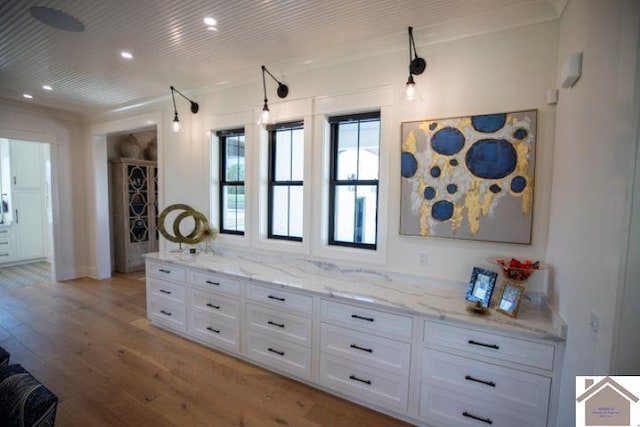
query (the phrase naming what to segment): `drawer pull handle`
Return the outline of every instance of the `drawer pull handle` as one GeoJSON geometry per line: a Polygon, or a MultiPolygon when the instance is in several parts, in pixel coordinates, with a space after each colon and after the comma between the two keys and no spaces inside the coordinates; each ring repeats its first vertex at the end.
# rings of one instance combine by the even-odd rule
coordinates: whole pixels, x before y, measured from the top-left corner
{"type": "Polygon", "coordinates": [[[1,253],[0,256],[9,256],[9,253],[1,253]]]}
{"type": "Polygon", "coordinates": [[[158,271],[166,274],[170,274],[171,272],[172,271],[168,270],[160,268],[158,271]]]}
{"type": "Polygon", "coordinates": [[[210,327],[205,328],[209,331],[213,332],[217,334],[221,333],[220,332],[220,330],[217,330],[210,327]]]}
{"type": "Polygon", "coordinates": [[[277,297],[272,295],[268,295],[268,298],[271,299],[283,302],[285,301],[285,298],[277,297]]]}
{"type": "Polygon", "coordinates": [[[8,242],[0,242],[0,244],[4,245],[8,245],[10,243],[8,242]]]}
{"type": "Polygon", "coordinates": [[[475,378],[469,375],[466,375],[465,378],[466,380],[481,383],[492,387],[496,387],[496,386],[495,382],[491,381],[484,380],[475,378]]]}
{"type": "Polygon", "coordinates": [[[279,351],[272,348],[268,348],[268,351],[279,355],[282,356],[286,355],[285,354],[283,351],[279,351]]]}
{"type": "Polygon", "coordinates": [[[371,322],[374,322],[374,318],[368,317],[364,317],[356,314],[352,314],[351,317],[357,319],[363,320],[371,322]]]}
{"type": "Polygon", "coordinates": [[[163,290],[165,289],[160,289],[159,292],[169,295],[173,292],[165,290],[163,290]]]}
{"type": "Polygon", "coordinates": [[[209,307],[219,310],[220,308],[220,306],[217,306],[210,303],[207,303],[206,306],[209,307]]]}
{"type": "Polygon", "coordinates": [[[1,235],[2,234],[5,234],[9,232],[6,230],[0,230],[1,235]]]}
{"type": "Polygon", "coordinates": [[[493,424],[493,421],[489,418],[480,417],[472,414],[466,411],[465,410],[462,414],[463,416],[477,420],[483,422],[487,424],[493,424]]]}
{"type": "Polygon", "coordinates": [[[171,316],[172,314],[173,313],[164,310],[160,310],[160,313],[164,314],[168,316],[171,316]]]}
{"type": "Polygon", "coordinates": [[[270,325],[276,326],[281,328],[285,328],[285,325],[283,324],[278,323],[271,321],[266,322],[270,325]]]}
{"type": "Polygon", "coordinates": [[[500,348],[498,345],[494,344],[488,344],[472,340],[468,340],[468,344],[474,345],[481,346],[498,350],[500,348]]]}
{"type": "Polygon", "coordinates": [[[360,382],[367,384],[367,385],[371,385],[371,381],[369,380],[364,380],[357,377],[353,375],[351,375],[350,374],[349,379],[360,382]]]}
{"type": "Polygon", "coordinates": [[[211,280],[206,280],[205,283],[217,286],[220,286],[220,283],[219,282],[209,281],[211,280]]]}
{"type": "Polygon", "coordinates": [[[364,348],[359,346],[355,344],[351,344],[350,347],[351,348],[363,351],[370,353],[372,353],[373,350],[369,348],[364,348]]]}

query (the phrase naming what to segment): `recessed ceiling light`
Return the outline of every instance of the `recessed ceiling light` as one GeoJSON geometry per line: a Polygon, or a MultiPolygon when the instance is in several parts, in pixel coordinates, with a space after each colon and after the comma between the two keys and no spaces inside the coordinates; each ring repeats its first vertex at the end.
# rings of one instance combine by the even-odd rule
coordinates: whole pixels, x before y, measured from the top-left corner
{"type": "Polygon", "coordinates": [[[29,94],[25,93],[24,95],[23,93],[23,97],[29,99],[33,99],[33,96],[29,94]]]}
{"type": "Polygon", "coordinates": [[[205,17],[204,20],[205,25],[206,25],[209,27],[215,27],[217,24],[217,20],[211,17],[205,17]]]}
{"type": "Polygon", "coordinates": [[[218,30],[218,28],[213,26],[211,26],[207,27],[207,30],[210,31],[217,32],[218,30]]]}
{"type": "Polygon", "coordinates": [[[133,57],[133,56],[130,52],[126,51],[122,51],[121,54],[122,57],[126,59],[132,59],[133,57]]]}
{"type": "Polygon", "coordinates": [[[226,80],[222,80],[224,81],[220,81],[215,84],[220,85],[224,85],[230,82],[226,80]]]}
{"type": "Polygon", "coordinates": [[[52,91],[52,87],[49,85],[43,85],[42,87],[43,89],[48,91],[52,91]]]}
{"type": "Polygon", "coordinates": [[[314,62],[312,61],[314,60],[307,59],[309,60],[304,60],[303,63],[304,65],[308,65],[314,62]]]}

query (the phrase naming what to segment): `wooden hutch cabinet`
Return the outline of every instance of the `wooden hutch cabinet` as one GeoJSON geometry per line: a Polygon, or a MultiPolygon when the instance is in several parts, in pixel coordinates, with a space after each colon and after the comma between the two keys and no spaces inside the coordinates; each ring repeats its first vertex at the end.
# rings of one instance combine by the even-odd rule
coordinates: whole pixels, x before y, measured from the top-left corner
{"type": "Polygon", "coordinates": [[[123,158],[111,159],[113,221],[115,256],[115,271],[123,273],[145,270],[145,261],[142,255],[149,252],[154,252],[158,250],[158,236],[157,225],[158,209],[157,163],[152,161],[123,158]]]}

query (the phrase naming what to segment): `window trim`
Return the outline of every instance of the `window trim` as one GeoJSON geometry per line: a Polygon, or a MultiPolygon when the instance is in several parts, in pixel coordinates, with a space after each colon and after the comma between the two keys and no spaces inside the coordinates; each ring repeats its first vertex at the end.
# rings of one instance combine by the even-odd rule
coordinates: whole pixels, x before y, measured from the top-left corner
{"type": "MultiPolygon", "coordinates": [[[[337,180],[338,131],[340,123],[371,121],[375,119],[381,123],[381,111],[362,113],[328,117],[328,121],[330,125],[330,158],[329,181],[329,201],[328,245],[333,246],[350,247],[377,251],[378,234],[379,202],[379,188],[380,164],[378,164],[378,179],[374,180],[337,180]],[[375,243],[366,243],[348,242],[335,239],[335,202],[336,190],[338,186],[367,186],[367,185],[376,187],[375,243]]],[[[358,149],[360,142],[360,129],[358,129],[358,149]]],[[[381,133],[379,139],[379,151],[380,145],[381,133]]],[[[355,216],[354,218],[354,233],[355,231],[355,216]]],[[[354,208],[354,217],[356,211],[354,208]]]]}
{"type": "MultiPolygon", "coordinates": [[[[224,186],[243,186],[245,189],[245,206],[246,204],[246,184],[245,180],[241,181],[226,181],[226,138],[230,136],[238,136],[240,135],[245,136],[244,150],[245,148],[245,165],[246,163],[246,136],[244,127],[216,132],[219,139],[220,158],[219,159],[219,232],[222,234],[226,234],[242,236],[245,236],[245,231],[234,230],[224,228],[224,186]]],[[[246,231],[246,211],[245,213],[245,229],[246,231]]]]}
{"type": "MultiPolygon", "coordinates": [[[[267,238],[281,240],[297,242],[303,242],[303,237],[275,234],[273,232],[273,210],[274,206],[273,201],[274,191],[274,187],[279,186],[287,187],[298,186],[304,188],[304,180],[288,181],[283,180],[277,181],[275,175],[275,163],[276,151],[275,136],[278,130],[292,130],[302,129],[304,132],[304,122],[300,119],[299,121],[285,122],[267,126],[268,136],[268,171],[267,194],[267,238]]],[[[287,210],[288,220],[290,217],[290,209],[287,210]]],[[[303,158],[303,168],[304,166],[304,156],[303,158]]],[[[304,214],[302,220],[304,221],[304,214]]]]}

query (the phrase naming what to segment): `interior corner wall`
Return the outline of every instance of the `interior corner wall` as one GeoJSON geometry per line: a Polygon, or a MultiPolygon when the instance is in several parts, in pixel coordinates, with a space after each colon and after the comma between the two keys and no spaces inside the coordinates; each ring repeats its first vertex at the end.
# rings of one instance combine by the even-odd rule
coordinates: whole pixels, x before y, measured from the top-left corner
{"type": "Polygon", "coordinates": [[[59,280],[66,280],[86,275],[88,259],[85,257],[87,244],[85,229],[84,200],[85,189],[83,185],[84,165],[83,161],[82,126],[79,120],[66,112],[31,106],[23,103],[0,99],[0,131],[10,132],[14,139],[25,139],[51,143],[57,148],[51,152],[57,168],[57,183],[58,200],[52,204],[57,208],[57,229],[59,234],[55,236],[55,255],[56,275],[59,280]]]}
{"type": "MultiPolygon", "coordinates": [[[[551,207],[547,259],[554,267],[554,299],[569,327],[562,374],[558,426],[575,425],[575,375],[609,375],[614,332],[617,294],[623,282],[622,266],[625,262],[629,200],[636,136],[632,131],[637,116],[632,115],[635,93],[635,65],[637,58],[639,4],[634,0],[601,1],[597,0],[570,1],[561,18],[560,26],[558,75],[567,56],[574,52],[583,52],[582,76],[573,88],[561,90],[557,107],[551,207]],[[592,312],[600,319],[597,333],[593,332],[590,323],[592,312]]],[[[637,342],[637,337],[629,337],[631,341],[637,342]]]]}

